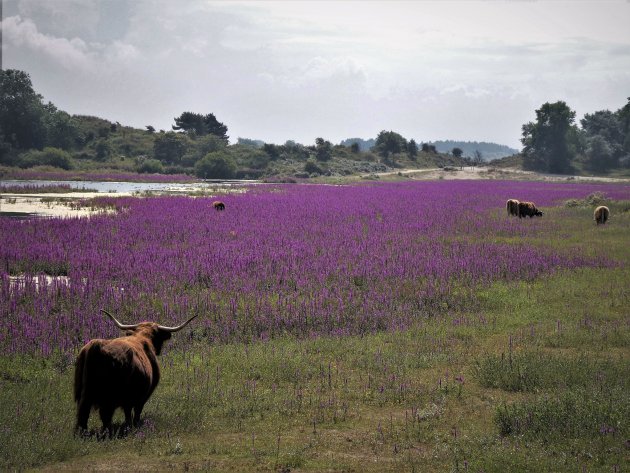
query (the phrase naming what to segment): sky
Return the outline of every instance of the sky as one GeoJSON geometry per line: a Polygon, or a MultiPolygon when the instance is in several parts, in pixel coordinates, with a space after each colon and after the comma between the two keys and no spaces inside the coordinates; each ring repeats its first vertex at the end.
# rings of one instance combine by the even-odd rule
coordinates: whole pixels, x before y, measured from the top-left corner
{"type": "Polygon", "coordinates": [[[171,129],[175,117],[186,111],[214,115],[227,126],[231,143],[242,137],[280,144],[290,140],[312,145],[318,136],[335,143],[347,138],[374,138],[382,130],[392,130],[421,143],[443,139],[496,142],[520,149],[521,126],[535,119],[535,110],[546,102],[565,101],[580,117],[598,110],[617,110],[627,103],[630,89],[630,1],[361,1],[61,0],[3,0],[2,43],[3,69],[20,69],[29,73],[36,92],[68,113],[97,116],[139,128],[171,129]]]}

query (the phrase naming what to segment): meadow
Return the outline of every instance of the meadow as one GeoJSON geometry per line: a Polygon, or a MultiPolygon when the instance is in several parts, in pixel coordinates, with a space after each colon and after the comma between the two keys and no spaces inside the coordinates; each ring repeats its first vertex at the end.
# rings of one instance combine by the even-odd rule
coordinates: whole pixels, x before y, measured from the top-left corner
{"type": "MultiPolygon", "coordinates": [[[[210,197],[128,197],[91,199],[89,203],[117,210],[88,218],[0,220],[0,469],[174,469],[298,471],[625,471],[630,457],[630,350],[630,185],[503,181],[412,181],[355,185],[263,185],[244,193],[221,196],[227,210],[214,212],[210,197]],[[125,437],[103,442],[72,437],[75,415],[71,392],[74,359],[82,345],[92,338],[118,336],[117,329],[98,312],[104,307],[125,323],[147,320],[173,325],[196,313],[200,317],[168,343],[162,357],[162,382],[145,408],[143,425],[125,437]],[[546,213],[541,219],[508,218],[503,204],[509,198],[534,201],[546,213]],[[598,228],[592,218],[593,196],[610,206],[612,219],[598,228]]],[[[93,414],[91,428],[100,426],[93,414]]]]}

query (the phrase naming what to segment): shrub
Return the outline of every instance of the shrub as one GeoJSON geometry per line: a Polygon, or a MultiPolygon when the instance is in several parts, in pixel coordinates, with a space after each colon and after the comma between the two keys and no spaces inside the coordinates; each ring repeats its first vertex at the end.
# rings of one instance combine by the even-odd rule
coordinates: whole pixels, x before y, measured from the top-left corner
{"type": "Polygon", "coordinates": [[[138,168],[138,172],[143,173],[149,173],[153,174],[157,173],[161,174],[164,173],[164,168],[161,162],[155,159],[147,159],[142,162],[138,168]]]}
{"type": "Polygon", "coordinates": [[[20,155],[18,163],[19,167],[24,168],[28,168],[40,165],[47,165],[67,170],[72,169],[72,161],[69,153],[58,148],[46,147],[43,151],[33,150],[29,151],[20,155]]]}
{"type": "Polygon", "coordinates": [[[232,157],[221,151],[209,153],[202,159],[195,164],[195,174],[199,177],[207,179],[229,179],[234,177],[237,169],[236,163],[232,157]]]}
{"type": "Polygon", "coordinates": [[[309,174],[322,174],[324,171],[312,158],[308,160],[307,161],[304,166],[304,171],[309,174]]]}
{"type": "Polygon", "coordinates": [[[609,200],[603,193],[599,192],[595,192],[582,199],[570,199],[565,202],[565,207],[595,207],[601,205],[608,205],[609,200]]]}

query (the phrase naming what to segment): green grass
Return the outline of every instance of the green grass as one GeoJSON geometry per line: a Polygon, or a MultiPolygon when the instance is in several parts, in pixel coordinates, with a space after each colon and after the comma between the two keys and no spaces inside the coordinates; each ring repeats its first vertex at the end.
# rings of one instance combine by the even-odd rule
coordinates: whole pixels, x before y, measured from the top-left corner
{"type": "MultiPolygon", "coordinates": [[[[0,357],[0,470],[39,468],[46,470],[117,469],[136,470],[159,469],[235,471],[590,471],[621,472],[629,465],[630,371],[630,252],[628,245],[630,215],[614,211],[615,220],[605,227],[582,227],[588,208],[551,208],[549,215],[561,214],[566,237],[546,244],[606,256],[620,262],[617,267],[563,271],[532,282],[500,283],[479,290],[467,310],[449,311],[421,321],[411,330],[358,337],[299,340],[287,337],[263,343],[214,346],[197,339],[184,351],[167,349],[161,358],[162,381],[145,408],[143,425],[124,438],[105,441],[73,438],[75,408],[72,399],[73,360],[58,356],[47,360],[25,357],[0,357]]],[[[99,428],[98,416],[92,413],[90,428],[99,428]]],[[[118,411],[115,423],[124,420],[118,411]]]]}

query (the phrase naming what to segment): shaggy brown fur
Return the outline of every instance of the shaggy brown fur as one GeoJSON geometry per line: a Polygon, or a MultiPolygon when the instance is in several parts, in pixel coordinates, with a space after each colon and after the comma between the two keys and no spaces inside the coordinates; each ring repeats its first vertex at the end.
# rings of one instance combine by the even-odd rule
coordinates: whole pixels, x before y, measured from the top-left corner
{"type": "Polygon", "coordinates": [[[160,372],[157,358],[165,341],[171,338],[172,328],[160,326],[151,322],[142,322],[126,332],[125,336],[113,339],[94,339],[87,343],[81,350],[76,363],[74,385],[74,397],[77,404],[77,420],[75,430],[78,433],[86,430],[91,409],[98,409],[103,426],[103,432],[112,435],[111,423],[114,412],[119,406],[124,410],[126,427],[138,424],[143,407],[158,384],[160,377],[160,372]]]}
{"type": "Polygon", "coordinates": [[[225,209],[225,205],[223,202],[219,201],[214,201],[212,204],[216,211],[222,211],[225,209]]]}
{"type": "Polygon", "coordinates": [[[543,212],[537,209],[534,203],[530,202],[519,202],[518,207],[518,214],[519,218],[527,217],[528,216],[531,218],[535,216],[543,216],[543,212]]]}
{"type": "Polygon", "coordinates": [[[595,209],[594,214],[594,220],[596,221],[597,225],[601,224],[605,224],[609,217],[610,213],[610,211],[608,207],[604,206],[600,206],[595,209]]]}
{"type": "Polygon", "coordinates": [[[508,216],[517,216],[518,214],[518,209],[519,201],[515,199],[508,199],[506,203],[506,208],[508,216]]]}

